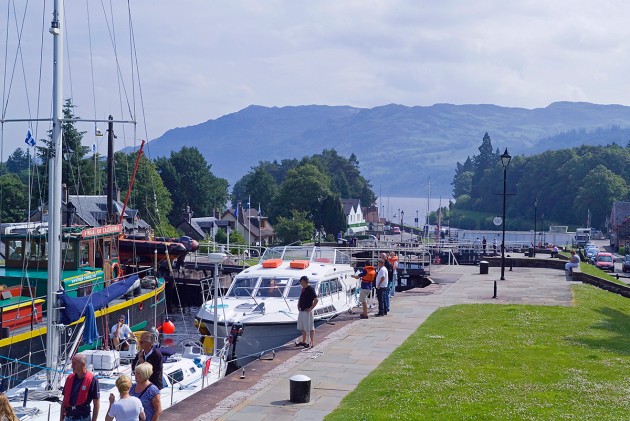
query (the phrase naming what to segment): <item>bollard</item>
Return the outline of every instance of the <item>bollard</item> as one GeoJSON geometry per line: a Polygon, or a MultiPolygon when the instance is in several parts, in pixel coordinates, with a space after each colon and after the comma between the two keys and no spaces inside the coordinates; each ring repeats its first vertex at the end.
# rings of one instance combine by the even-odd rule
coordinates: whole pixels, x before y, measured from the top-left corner
{"type": "Polygon", "coordinates": [[[479,262],[480,272],[480,274],[488,274],[489,272],[489,262],[484,260],[483,260],[479,262]]]}
{"type": "Polygon", "coordinates": [[[311,379],[304,375],[296,375],[290,378],[290,401],[294,403],[306,403],[310,402],[310,397],[311,379]]]}

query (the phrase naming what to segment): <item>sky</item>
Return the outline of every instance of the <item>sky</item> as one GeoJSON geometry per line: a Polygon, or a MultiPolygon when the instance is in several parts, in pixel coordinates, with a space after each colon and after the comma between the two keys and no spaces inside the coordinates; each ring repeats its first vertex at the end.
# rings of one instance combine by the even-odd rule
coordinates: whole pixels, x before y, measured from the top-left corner
{"type": "MultiPolygon", "coordinates": [[[[420,0],[274,0],[256,1],[176,0],[130,0],[134,39],[131,43],[126,2],[120,0],[66,0],[66,40],[64,97],[73,97],[76,115],[86,118],[105,118],[108,114],[127,119],[134,113],[140,122],[135,136],[130,126],[118,132],[117,149],[134,144],[134,138],[154,139],[170,128],[193,125],[237,111],[250,105],[281,106],[312,104],[370,107],[393,103],[411,106],[429,106],[436,103],[471,104],[489,103],[513,107],[536,108],[558,101],[584,101],[596,103],[630,105],[630,24],[630,2],[618,0],[521,0],[436,1],[420,0]],[[138,68],[132,71],[130,45],[135,45],[138,68]],[[119,84],[118,73],[126,83],[119,84]]],[[[51,35],[47,34],[52,11],[41,12],[41,1],[0,0],[0,48],[4,118],[47,117],[50,111],[49,77],[38,84],[40,67],[45,75],[50,72],[51,35]],[[18,49],[16,22],[23,29],[18,49]],[[45,32],[40,66],[42,27],[45,32]]],[[[17,147],[23,146],[28,123],[5,123],[2,133],[2,161],[17,147]]],[[[104,139],[93,137],[94,125],[86,125],[85,145],[96,143],[103,152],[104,139]]],[[[46,136],[47,122],[32,127],[38,138],[46,136]]]]}

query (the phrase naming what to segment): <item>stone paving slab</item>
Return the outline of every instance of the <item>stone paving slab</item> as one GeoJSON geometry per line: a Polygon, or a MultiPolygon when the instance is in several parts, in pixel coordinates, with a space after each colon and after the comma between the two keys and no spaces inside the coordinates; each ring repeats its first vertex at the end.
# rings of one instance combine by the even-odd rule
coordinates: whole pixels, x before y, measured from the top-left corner
{"type": "MultiPolygon", "coordinates": [[[[320,336],[319,327],[316,333],[316,347],[308,352],[297,352],[267,373],[261,375],[256,384],[244,384],[242,390],[234,392],[205,413],[199,413],[199,409],[189,408],[190,417],[181,417],[187,408],[180,409],[179,416],[171,418],[168,410],[163,413],[162,419],[193,420],[270,420],[279,421],[285,419],[320,420],[337,407],[342,398],[348,393],[416,330],[437,308],[459,304],[483,303],[488,304],[501,304],[572,305],[571,282],[566,281],[563,271],[550,269],[515,268],[511,272],[506,269],[504,281],[499,280],[499,268],[491,268],[489,275],[478,275],[479,268],[472,266],[442,266],[432,268],[434,284],[421,290],[397,293],[391,302],[392,309],[388,316],[379,318],[371,317],[367,320],[355,319],[336,327],[324,336],[320,336]],[[289,402],[289,378],[296,374],[304,374],[312,378],[311,401],[307,404],[293,404],[289,402]],[[494,281],[497,282],[498,299],[492,299],[494,281]]],[[[220,386],[224,379],[214,385],[220,386]]]]}

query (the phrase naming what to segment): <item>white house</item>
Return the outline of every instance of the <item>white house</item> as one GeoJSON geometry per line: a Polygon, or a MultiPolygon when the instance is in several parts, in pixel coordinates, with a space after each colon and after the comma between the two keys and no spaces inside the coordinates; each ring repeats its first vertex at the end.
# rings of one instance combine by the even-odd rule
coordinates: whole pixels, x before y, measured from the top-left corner
{"type": "Polygon", "coordinates": [[[343,212],[347,219],[347,224],[348,228],[345,235],[350,235],[361,234],[367,231],[367,223],[364,217],[359,199],[341,199],[341,203],[343,208],[343,212]]]}

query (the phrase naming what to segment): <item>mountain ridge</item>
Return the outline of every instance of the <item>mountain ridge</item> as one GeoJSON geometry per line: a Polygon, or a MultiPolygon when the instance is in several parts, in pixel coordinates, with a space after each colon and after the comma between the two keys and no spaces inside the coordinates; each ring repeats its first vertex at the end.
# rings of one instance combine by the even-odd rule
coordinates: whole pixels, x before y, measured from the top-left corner
{"type": "Polygon", "coordinates": [[[429,106],[406,106],[398,104],[387,104],[369,108],[347,106],[309,105],[274,107],[251,105],[239,111],[194,125],[171,129],[149,143],[152,159],[168,155],[184,146],[196,146],[211,166],[214,174],[227,179],[232,185],[260,161],[297,159],[333,148],[345,156],[355,153],[365,177],[371,181],[375,191],[392,196],[424,196],[428,177],[432,179],[432,194],[450,195],[452,178],[457,161],[462,162],[469,156],[476,154],[484,134],[488,131],[495,149],[507,148],[512,155],[537,153],[544,149],[559,149],[566,146],[560,142],[553,144],[554,139],[563,140],[562,133],[573,131],[588,144],[590,131],[600,130],[597,136],[593,136],[593,145],[607,142],[605,129],[611,127],[630,128],[630,107],[618,104],[558,101],[541,108],[504,107],[493,104],[454,104],[442,103],[429,106]]]}

